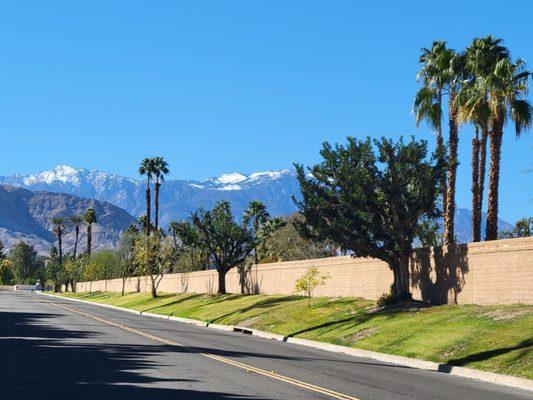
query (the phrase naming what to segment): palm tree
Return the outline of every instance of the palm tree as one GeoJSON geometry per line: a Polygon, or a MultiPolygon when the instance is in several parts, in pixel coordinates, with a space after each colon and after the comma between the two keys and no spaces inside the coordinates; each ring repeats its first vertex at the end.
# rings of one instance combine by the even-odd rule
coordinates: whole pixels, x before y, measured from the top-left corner
{"type": "Polygon", "coordinates": [[[261,201],[255,200],[251,200],[244,214],[243,221],[244,225],[249,225],[251,222],[254,233],[255,238],[254,253],[254,264],[258,265],[258,253],[257,251],[258,243],[257,243],[261,226],[267,222],[270,216],[266,209],[266,206],[261,201]]]}
{"type": "Polygon", "coordinates": [[[490,35],[483,38],[475,38],[467,49],[465,59],[467,72],[469,75],[467,84],[463,85],[459,98],[459,118],[461,122],[472,122],[475,128],[475,136],[472,142],[472,240],[478,243],[481,239],[481,224],[486,162],[486,150],[490,127],[490,111],[488,103],[488,88],[484,87],[485,79],[499,60],[509,58],[509,52],[507,48],[501,45],[502,39],[493,39],[490,35]]]}
{"type": "Polygon", "coordinates": [[[52,218],[52,224],[54,225],[53,230],[54,234],[56,235],[58,239],[59,265],[62,265],[62,260],[63,256],[62,251],[62,236],[64,231],[65,225],[65,218],[61,217],[56,217],[52,218]]]}
{"type": "Polygon", "coordinates": [[[153,173],[156,179],[155,186],[154,200],[155,210],[154,233],[158,232],[159,216],[159,200],[160,186],[165,180],[164,176],[170,172],[169,170],[167,161],[165,161],[163,157],[155,157],[152,159],[153,173]]]}
{"type": "Polygon", "coordinates": [[[87,225],[87,253],[90,257],[91,254],[92,244],[92,224],[97,223],[97,220],[95,210],[91,207],[87,209],[87,210],[83,217],[85,222],[87,225]]]}
{"type": "Polygon", "coordinates": [[[74,245],[73,258],[76,259],[77,253],[77,249],[79,238],[80,227],[84,220],[82,216],[78,215],[73,215],[70,217],[70,221],[73,225],[75,229],[75,241],[74,245]]]}
{"type": "Polygon", "coordinates": [[[442,135],[442,101],[444,95],[448,95],[448,119],[449,123],[448,160],[449,161],[447,175],[440,183],[443,198],[442,202],[444,213],[444,228],[445,244],[452,244],[454,240],[455,186],[458,162],[457,158],[458,144],[458,127],[457,98],[463,80],[464,62],[464,56],[446,47],[446,41],[434,41],[431,49],[423,48],[419,61],[422,66],[416,79],[422,80],[422,86],[416,94],[413,108],[417,124],[424,119],[437,131],[437,151],[443,156],[445,153],[442,135]]]}
{"type": "Polygon", "coordinates": [[[533,118],[533,108],[526,98],[528,87],[528,79],[531,75],[530,71],[526,70],[525,62],[520,59],[514,62],[507,58],[498,61],[492,71],[484,79],[483,85],[487,88],[488,96],[488,102],[491,118],[489,186],[486,228],[486,240],[496,240],[498,232],[497,222],[498,218],[499,195],[498,193],[502,143],[504,126],[507,120],[511,119],[514,123],[517,137],[530,126],[533,118]]]}
{"type": "Polygon", "coordinates": [[[151,196],[150,183],[154,173],[153,162],[153,158],[144,158],[141,163],[139,170],[139,175],[146,175],[146,223],[144,224],[145,228],[145,232],[148,237],[150,235],[151,219],[151,196]]]}

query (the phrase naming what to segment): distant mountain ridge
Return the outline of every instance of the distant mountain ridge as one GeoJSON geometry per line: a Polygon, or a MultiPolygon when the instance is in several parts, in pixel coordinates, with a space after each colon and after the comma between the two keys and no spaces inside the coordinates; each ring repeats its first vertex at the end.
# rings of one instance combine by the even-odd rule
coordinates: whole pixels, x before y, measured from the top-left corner
{"type": "MultiPolygon", "coordinates": [[[[93,207],[96,211],[98,223],[93,226],[93,249],[97,251],[103,249],[116,247],[121,233],[131,224],[135,222],[135,218],[122,209],[109,203],[80,197],[68,194],[39,191],[34,192],[13,186],[0,185],[0,239],[6,248],[10,248],[17,242],[21,240],[33,244],[40,254],[48,253],[50,249],[56,242],[56,238],[52,231],[53,227],[52,218],[58,216],[68,219],[73,214],[83,214],[88,207],[93,207]]],[[[65,252],[72,252],[75,236],[73,227],[68,226],[63,239],[65,252]]],[[[83,226],[80,232],[78,252],[86,251],[86,230],[83,226]]]]}
{"type": "MultiPolygon", "coordinates": [[[[201,207],[210,208],[218,201],[227,200],[231,202],[234,214],[240,218],[250,200],[262,200],[266,205],[271,215],[288,215],[297,210],[292,197],[300,197],[300,191],[295,171],[290,169],[284,169],[244,174],[237,172],[229,173],[203,180],[168,180],[162,185],[160,203],[160,220],[163,227],[171,221],[186,218],[191,212],[201,207]]],[[[0,183],[33,190],[64,193],[107,202],[123,209],[137,218],[145,213],[145,182],[114,174],[63,165],[59,165],[52,169],[29,175],[0,176],[0,183]]],[[[456,212],[456,236],[461,243],[471,241],[471,210],[458,208],[456,212]]],[[[499,221],[499,229],[509,229],[512,225],[504,221],[499,221]]]]}

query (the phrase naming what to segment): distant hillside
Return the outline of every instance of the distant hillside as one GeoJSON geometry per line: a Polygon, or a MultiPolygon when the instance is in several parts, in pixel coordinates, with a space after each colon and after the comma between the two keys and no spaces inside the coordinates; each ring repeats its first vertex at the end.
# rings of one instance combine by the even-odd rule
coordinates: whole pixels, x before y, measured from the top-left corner
{"type": "MultiPolygon", "coordinates": [[[[161,191],[160,208],[160,219],[163,226],[174,220],[183,219],[199,207],[210,208],[219,200],[227,200],[231,202],[234,213],[239,219],[250,200],[262,200],[272,215],[287,215],[297,211],[291,196],[300,197],[299,185],[294,171],[289,169],[275,171],[267,171],[245,174],[234,172],[200,181],[194,180],[169,180],[163,184],[161,191]]],[[[26,188],[32,190],[45,190],[51,192],[61,192],[108,202],[122,208],[137,218],[145,212],[145,185],[142,181],[99,171],[73,168],[68,166],[58,166],[53,169],[29,175],[0,176],[0,183],[26,188]]],[[[461,243],[471,241],[471,211],[467,209],[456,209],[456,236],[461,243]]],[[[500,229],[508,229],[512,226],[503,220],[499,224],[500,229]]]]}
{"type": "MultiPolygon", "coordinates": [[[[93,245],[95,250],[115,247],[118,242],[120,232],[125,230],[136,219],[125,211],[109,203],[80,197],[68,194],[39,191],[35,192],[11,186],[0,185],[0,239],[7,248],[11,247],[18,241],[23,240],[33,244],[40,254],[47,253],[56,240],[53,233],[51,219],[56,216],[68,217],[74,214],[83,214],[88,207],[93,207],[96,211],[98,222],[93,229],[93,245]]],[[[74,240],[73,228],[69,226],[66,230],[64,238],[64,247],[66,251],[72,251],[74,240]]],[[[84,252],[86,248],[85,227],[81,229],[79,249],[84,252]]]]}

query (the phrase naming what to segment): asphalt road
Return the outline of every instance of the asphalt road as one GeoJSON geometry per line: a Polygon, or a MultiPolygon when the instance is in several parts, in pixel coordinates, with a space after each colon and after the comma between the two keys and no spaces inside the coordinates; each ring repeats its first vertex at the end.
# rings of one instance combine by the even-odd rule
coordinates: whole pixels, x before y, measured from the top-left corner
{"type": "Polygon", "coordinates": [[[147,317],[142,317],[115,310],[37,295],[0,291],[0,399],[126,399],[130,400],[191,399],[355,399],[360,400],[433,399],[474,400],[533,399],[532,393],[434,372],[425,371],[316,350],[285,343],[147,317]]]}

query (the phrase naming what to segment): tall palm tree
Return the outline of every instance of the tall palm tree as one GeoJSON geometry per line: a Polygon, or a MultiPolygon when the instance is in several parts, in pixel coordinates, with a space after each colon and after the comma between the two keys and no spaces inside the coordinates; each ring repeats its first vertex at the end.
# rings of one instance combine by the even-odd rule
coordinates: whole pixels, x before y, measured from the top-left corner
{"type": "Polygon", "coordinates": [[[140,175],[146,175],[146,215],[145,232],[148,237],[150,235],[151,219],[151,193],[150,184],[154,173],[153,162],[153,158],[144,158],[142,161],[138,171],[140,175]]]}
{"type": "Polygon", "coordinates": [[[267,222],[270,216],[267,210],[265,205],[260,201],[256,200],[252,200],[245,211],[243,219],[243,223],[247,225],[251,224],[254,231],[254,235],[256,240],[254,247],[254,264],[258,265],[258,254],[257,250],[258,246],[257,240],[258,242],[259,233],[261,226],[267,222]]]}
{"type": "Polygon", "coordinates": [[[501,44],[502,40],[493,38],[489,36],[482,38],[475,38],[467,49],[465,58],[468,81],[461,90],[459,102],[459,119],[463,122],[472,122],[475,128],[475,136],[472,142],[472,240],[478,243],[481,239],[481,225],[484,185],[486,170],[486,154],[487,140],[489,135],[491,118],[488,102],[488,88],[484,85],[486,77],[493,71],[496,64],[499,60],[509,58],[509,50],[501,44]]]}
{"type": "Polygon", "coordinates": [[[97,220],[95,210],[91,207],[87,209],[87,210],[83,217],[85,222],[87,226],[87,253],[89,257],[91,255],[92,245],[92,224],[97,223],[97,220]]]}
{"type": "Polygon", "coordinates": [[[458,133],[459,122],[457,108],[457,98],[463,80],[464,62],[464,56],[446,47],[446,41],[434,41],[431,49],[423,48],[419,61],[421,66],[417,79],[422,82],[422,86],[416,94],[413,109],[417,124],[424,119],[437,131],[437,149],[441,156],[445,154],[442,132],[442,112],[443,96],[448,95],[448,112],[449,130],[448,153],[448,169],[446,178],[442,179],[440,184],[443,195],[442,203],[444,214],[444,234],[445,244],[450,244],[454,242],[455,187],[458,161],[457,156],[459,138],[458,133]]]}
{"type": "Polygon", "coordinates": [[[526,70],[525,62],[520,59],[514,62],[507,58],[498,61],[493,70],[484,79],[483,85],[488,89],[488,101],[491,117],[490,152],[489,186],[486,228],[486,240],[496,240],[498,232],[497,222],[498,218],[499,194],[499,181],[502,143],[504,126],[508,119],[512,120],[515,126],[515,132],[517,137],[530,126],[533,118],[533,109],[526,97],[528,90],[528,80],[531,75],[530,71],[526,70]]]}
{"type": "Polygon", "coordinates": [[[152,160],[153,169],[153,173],[156,179],[155,184],[154,202],[155,208],[154,234],[158,231],[159,217],[159,200],[160,186],[165,180],[164,176],[170,172],[169,170],[167,161],[165,161],[163,157],[154,157],[152,160]]]}
{"type": "Polygon", "coordinates": [[[77,253],[77,248],[79,239],[80,227],[84,220],[82,216],[78,215],[73,215],[70,217],[70,221],[73,225],[75,229],[75,241],[74,245],[73,258],[76,259],[77,253]]]}
{"type": "Polygon", "coordinates": [[[56,236],[57,236],[58,242],[58,246],[59,264],[62,265],[62,260],[63,256],[62,249],[62,237],[64,232],[65,226],[65,218],[61,217],[54,217],[53,219],[52,217],[53,231],[56,236]]]}

